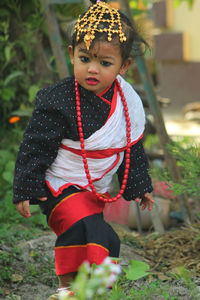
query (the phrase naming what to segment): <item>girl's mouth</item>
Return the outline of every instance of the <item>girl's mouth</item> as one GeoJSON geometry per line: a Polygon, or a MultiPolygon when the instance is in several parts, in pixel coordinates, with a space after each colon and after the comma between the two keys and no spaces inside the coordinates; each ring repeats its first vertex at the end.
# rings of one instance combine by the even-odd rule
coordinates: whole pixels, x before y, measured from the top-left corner
{"type": "Polygon", "coordinates": [[[100,82],[95,78],[87,78],[86,81],[88,85],[96,85],[100,82]]]}

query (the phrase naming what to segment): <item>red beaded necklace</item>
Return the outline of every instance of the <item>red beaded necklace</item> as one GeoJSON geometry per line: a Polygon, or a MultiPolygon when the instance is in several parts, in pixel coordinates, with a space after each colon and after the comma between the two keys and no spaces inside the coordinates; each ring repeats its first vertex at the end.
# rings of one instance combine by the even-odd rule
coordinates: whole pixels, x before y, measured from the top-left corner
{"type": "Polygon", "coordinates": [[[80,101],[80,95],[78,85],[78,83],[75,79],[75,84],[76,104],[77,120],[78,130],[80,141],[81,153],[83,160],[84,167],[87,179],[90,187],[92,191],[96,196],[98,199],[104,202],[113,202],[117,200],[121,197],[124,192],[127,183],[128,175],[130,165],[130,161],[131,133],[131,124],[128,109],[127,103],[123,92],[121,87],[117,79],[116,78],[115,82],[123,103],[125,116],[126,120],[126,133],[127,139],[126,154],[126,158],[124,175],[121,188],[120,187],[120,192],[115,197],[111,198],[105,198],[100,194],[97,192],[93,184],[93,183],[89,170],[87,161],[87,157],[84,142],[84,138],[82,124],[81,118],[80,101]]]}

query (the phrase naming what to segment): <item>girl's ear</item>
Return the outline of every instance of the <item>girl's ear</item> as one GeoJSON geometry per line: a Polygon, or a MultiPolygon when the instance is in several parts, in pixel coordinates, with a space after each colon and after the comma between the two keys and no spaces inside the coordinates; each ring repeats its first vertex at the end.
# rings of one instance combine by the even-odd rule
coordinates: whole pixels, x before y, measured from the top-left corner
{"type": "Polygon", "coordinates": [[[73,48],[70,44],[70,46],[68,46],[68,51],[70,56],[71,62],[73,65],[74,63],[74,53],[73,48]]]}
{"type": "Polygon", "coordinates": [[[128,58],[121,67],[120,70],[119,74],[122,76],[125,74],[132,62],[132,59],[130,58],[128,58]]]}

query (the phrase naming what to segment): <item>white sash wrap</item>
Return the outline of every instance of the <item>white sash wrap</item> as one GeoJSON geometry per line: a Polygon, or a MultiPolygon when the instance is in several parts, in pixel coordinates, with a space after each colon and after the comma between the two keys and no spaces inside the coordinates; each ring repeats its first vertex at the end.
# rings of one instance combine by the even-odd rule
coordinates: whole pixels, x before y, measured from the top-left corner
{"type": "MultiPolygon", "coordinates": [[[[50,186],[55,195],[57,195],[62,191],[63,187],[71,184],[84,188],[88,187],[88,183],[85,172],[83,163],[82,156],[62,148],[59,148],[57,156],[55,160],[46,172],[46,180],[50,186]]],[[[89,137],[89,138],[85,140],[85,147],[86,151],[95,151],[126,147],[127,142],[126,131],[126,121],[123,108],[123,104],[118,91],[116,108],[114,112],[103,126],[89,137]]],[[[104,193],[108,191],[111,183],[113,174],[116,172],[122,162],[124,156],[124,152],[119,151],[111,156],[100,158],[87,158],[90,173],[96,190],[100,193],[104,193]]],[[[140,98],[130,85],[120,76],[116,76],[122,88],[127,102],[129,114],[131,122],[131,142],[133,143],[139,139],[143,133],[145,124],[145,116],[143,106],[140,98]]],[[[63,139],[61,144],[74,149],[80,149],[80,141],[73,141],[69,139],[63,139]]]]}

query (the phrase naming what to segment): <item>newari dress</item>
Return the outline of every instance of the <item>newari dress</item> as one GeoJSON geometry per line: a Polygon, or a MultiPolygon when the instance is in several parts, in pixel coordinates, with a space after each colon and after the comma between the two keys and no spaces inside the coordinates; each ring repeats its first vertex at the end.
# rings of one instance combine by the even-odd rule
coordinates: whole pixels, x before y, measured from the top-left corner
{"type": "MultiPolygon", "coordinates": [[[[74,77],[64,79],[53,85],[43,89],[38,92],[32,117],[24,135],[17,158],[15,170],[13,203],[29,200],[31,204],[39,204],[47,219],[49,225],[57,235],[55,250],[55,260],[56,274],[61,275],[71,272],[76,272],[81,264],[86,260],[92,263],[100,264],[106,256],[118,257],[120,248],[119,238],[110,225],[105,222],[103,216],[104,203],[91,192],[86,176],[82,159],[77,124],[74,77]],[[43,202],[37,200],[37,197],[44,197],[47,196],[47,201],[43,202]]],[[[121,186],[125,167],[125,154],[127,141],[126,134],[126,122],[120,95],[119,96],[115,82],[104,91],[99,96],[79,86],[82,122],[88,164],[93,183],[97,191],[107,197],[113,174],[117,174],[121,186]]],[[[132,200],[152,190],[151,180],[148,174],[148,164],[141,140],[145,124],[145,117],[141,100],[131,86],[120,76],[116,76],[122,88],[127,102],[131,124],[131,160],[127,184],[123,196],[127,200],[132,200]]]]}

